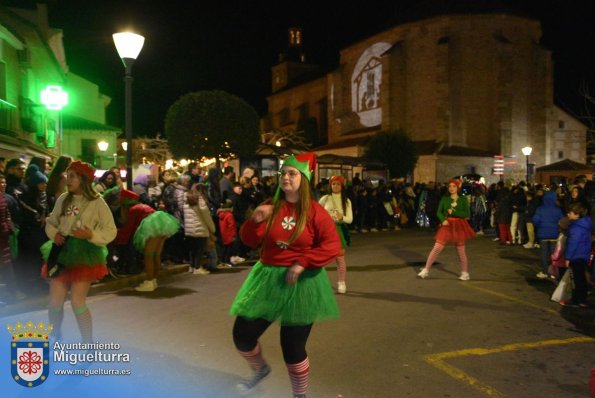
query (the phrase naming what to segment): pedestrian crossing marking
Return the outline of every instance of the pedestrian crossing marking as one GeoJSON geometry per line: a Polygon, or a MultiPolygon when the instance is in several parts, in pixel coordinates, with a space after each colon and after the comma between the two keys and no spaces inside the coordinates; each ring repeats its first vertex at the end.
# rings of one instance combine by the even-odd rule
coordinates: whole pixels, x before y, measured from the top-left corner
{"type": "Polygon", "coordinates": [[[514,343],[492,348],[473,348],[427,355],[423,356],[425,361],[441,370],[450,376],[482,392],[490,397],[499,398],[507,397],[506,395],[492,387],[469,375],[460,369],[445,362],[448,359],[476,355],[474,356],[487,355],[505,352],[510,352],[528,349],[541,348],[550,346],[571,344],[584,343],[595,343],[595,338],[587,337],[577,337],[566,339],[555,339],[524,343],[514,343]]]}

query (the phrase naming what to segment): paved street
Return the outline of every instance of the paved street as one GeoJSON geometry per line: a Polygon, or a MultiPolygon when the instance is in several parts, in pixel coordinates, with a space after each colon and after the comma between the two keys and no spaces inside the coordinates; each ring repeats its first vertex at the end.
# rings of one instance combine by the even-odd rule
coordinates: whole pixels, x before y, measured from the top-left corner
{"type": "MultiPolygon", "coordinates": [[[[405,230],[354,235],[348,254],[348,294],[337,297],[341,311],[341,319],[315,325],[308,344],[311,366],[309,398],[431,397],[587,397],[590,370],[595,364],[595,297],[590,296],[590,309],[563,308],[548,299],[555,286],[550,282],[537,280],[534,276],[538,269],[537,250],[500,246],[488,237],[478,237],[468,244],[471,282],[458,281],[458,261],[454,247],[446,247],[426,281],[415,277],[433,243],[431,231],[405,230]]],[[[129,353],[132,361],[119,367],[129,367],[131,376],[51,376],[39,387],[27,390],[10,380],[9,361],[1,359],[0,386],[8,386],[8,396],[69,395],[84,391],[86,396],[116,397],[133,395],[184,397],[236,397],[235,384],[249,373],[248,367],[234,350],[231,335],[233,320],[228,314],[230,303],[250,268],[244,265],[206,276],[171,272],[160,279],[161,286],[156,292],[140,294],[127,287],[134,280],[121,280],[97,287],[89,301],[98,342],[113,342],[121,345],[120,352],[129,353]]],[[[263,353],[273,369],[269,377],[248,396],[267,398],[290,397],[290,386],[279,345],[278,326],[274,325],[262,338],[263,353]]],[[[46,321],[46,314],[40,300],[25,308],[30,312],[6,315],[1,320],[3,328],[18,321],[46,321]]],[[[75,341],[79,333],[69,307],[65,310],[65,341],[75,341]]],[[[334,266],[328,266],[330,279],[337,280],[334,266]]],[[[2,349],[8,344],[9,335],[5,333],[0,342],[2,349]]]]}

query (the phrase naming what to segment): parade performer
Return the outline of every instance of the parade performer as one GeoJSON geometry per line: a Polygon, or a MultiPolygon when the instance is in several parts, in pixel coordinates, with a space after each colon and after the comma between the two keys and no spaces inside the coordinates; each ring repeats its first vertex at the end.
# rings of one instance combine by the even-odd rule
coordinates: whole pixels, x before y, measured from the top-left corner
{"type": "Polygon", "coordinates": [[[464,281],[470,280],[468,265],[465,247],[465,241],[474,237],[475,233],[467,221],[470,215],[469,204],[467,198],[460,196],[459,191],[461,186],[461,182],[457,180],[450,180],[448,184],[448,191],[449,195],[441,198],[437,211],[437,215],[441,223],[435,236],[435,244],[428,257],[424,268],[418,273],[418,277],[425,279],[429,274],[429,270],[436,259],[447,243],[451,242],[455,244],[459,258],[461,267],[461,274],[458,279],[464,281]]]}
{"type": "Polygon", "coordinates": [[[353,217],[351,201],[347,197],[345,190],[345,180],[340,176],[332,176],[329,181],[331,188],[331,194],[325,195],[318,202],[328,211],[335,223],[342,245],[342,249],[340,255],[336,257],[337,269],[337,292],[341,294],[346,293],[346,272],[345,249],[351,244],[351,240],[348,225],[352,223],[353,217]]]}
{"type": "Polygon", "coordinates": [[[44,263],[42,267],[42,278],[50,277],[49,321],[53,326],[57,340],[61,339],[61,326],[63,318],[63,304],[70,289],[72,307],[84,343],[92,342],[92,316],[85,302],[91,283],[101,279],[108,274],[106,263],[107,250],[106,245],[116,237],[116,228],[110,209],[97,192],[93,190],[94,169],[87,163],[74,160],[67,169],[67,192],[59,196],[51,214],[46,220],[45,231],[50,240],[41,247],[44,263]]]}
{"type": "Polygon", "coordinates": [[[114,243],[120,245],[124,245],[132,241],[136,249],[143,254],[146,278],[135,290],[142,292],[152,292],[158,287],[157,277],[161,264],[161,256],[165,240],[177,233],[180,227],[179,221],[168,213],[161,211],[156,211],[148,205],[140,203],[140,195],[131,190],[121,189],[120,194],[120,214],[122,227],[118,229],[117,236],[114,243]]]}
{"type": "Polygon", "coordinates": [[[325,267],[338,256],[341,250],[341,243],[334,223],[328,212],[313,199],[310,182],[316,162],[314,153],[305,153],[284,159],[280,172],[278,188],[272,204],[264,204],[257,207],[250,218],[242,226],[240,236],[246,245],[253,248],[261,247],[260,261],[255,264],[231,306],[231,314],[237,316],[233,329],[233,338],[237,350],[248,362],[254,373],[252,378],[239,384],[238,389],[245,391],[252,389],[272,370],[263,358],[259,338],[274,321],[280,321],[281,346],[291,383],[294,397],[306,397],[309,371],[309,359],[305,349],[307,340],[314,322],[338,317],[338,309],[325,267]]]}

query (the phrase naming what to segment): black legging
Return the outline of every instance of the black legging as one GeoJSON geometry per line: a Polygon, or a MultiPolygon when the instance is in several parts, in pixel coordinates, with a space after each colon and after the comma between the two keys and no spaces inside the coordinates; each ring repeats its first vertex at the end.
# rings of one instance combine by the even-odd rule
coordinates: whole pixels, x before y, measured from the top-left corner
{"type": "MultiPolygon", "coordinates": [[[[305,360],[307,356],[305,346],[311,330],[312,324],[306,325],[281,326],[280,336],[281,344],[284,360],[287,364],[294,364],[299,363],[305,360]]],[[[272,323],[264,319],[249,320],[242,317],[237,317],[234,324],[233,331],[234,344],[239,351],[246,352],[252,351],[256,346],[257,342],[260,337],[272,323]]]]}

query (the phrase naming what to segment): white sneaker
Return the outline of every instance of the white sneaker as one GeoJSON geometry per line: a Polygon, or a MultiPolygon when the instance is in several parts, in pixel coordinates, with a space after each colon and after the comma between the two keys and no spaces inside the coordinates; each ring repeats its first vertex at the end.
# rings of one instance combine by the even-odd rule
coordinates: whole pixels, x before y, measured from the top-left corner
{"type": "Polygon", "coordinates": [[[346,286],[345,282],[338,282],[337,285],[337,293],[341,294],[345,294],[346,292],[346,286]]]}
{"type": "Polygon", "coordinates": [[[539,279],[546,279],[548,278],[547,274],[543,273],[544,272],[540,272],[535,276],[539,279]]]}
{"type": "Polygon", "coordinates": [[[198,267],[200,268],[195,269],[193,273],[193,274],[198,275],[207,275],[211,272],[202,267],[198,267]]]}
{"type": "Polygon", "coordinates": [[[153,280],[149,281],[150,280],[144,280],[140,285],[135,288],[136,291],[143,292],[150,292],[155,290],[156,288],[157,287],[153,284],[153,280]]]}
{"type": "Polygon", "coordinates": [[[499,237],[495,237],[497,238],[493,238],[492,241],[499,241],[500,240],[499,237]]]}
{"type": "Polygon", "coordinates": [[[361,229],[360,232],[363,233],[367,233],[368,231],[368,230],[364,228],[365,229],[361,229]]]}
{"type": "Polygon", "coordinates": [[[375,228],[371,228],[370,231],[373,232],[379,232],[379,230],[375,228]]]}
{"type": "Polygon", "coordinates": [[[527,242],[529,243],[524,244],[523,247],[527,249],[530,249],[534,247],[534,244],[527,242]]]}
{"type": "Polygon", "coordinates": [[[480,231],[476,232],[476,235],[484,235],[484,233],[481,229],[480,231]]]}
{"type": "Polygon", "coordinates": [[[540,245],[537,243],[535,243],[534,246],[534,248],[540,248],[540,245]]]}
{"type": "Polygon", "coordinates": [[[246,259],[239,256],[233,256],[229,258],[231,259],[230,260],[231,264],[236,265],[242,263],[246,261],[246,259]]]}
{"type": "Polygon", "coordinates": [[[424,268],[416,275],[419,277],[423,279],[427,278],[429,274],[429,270],[425,268],[424,268]]]}
{"type": "Polygon", "coordinates": [[[470,280],[470,276],[468,272],[462,272],[458,279],[462,281],[466,281],[470,280]]]}

